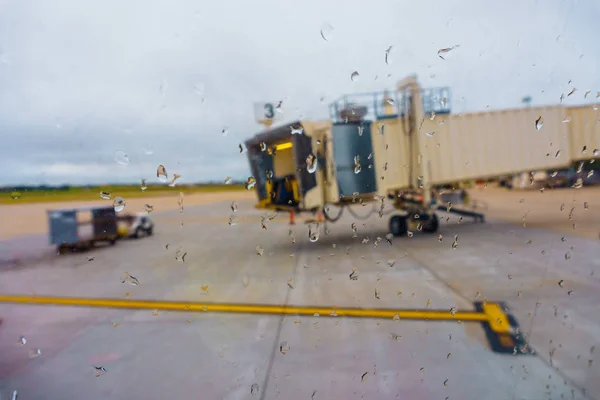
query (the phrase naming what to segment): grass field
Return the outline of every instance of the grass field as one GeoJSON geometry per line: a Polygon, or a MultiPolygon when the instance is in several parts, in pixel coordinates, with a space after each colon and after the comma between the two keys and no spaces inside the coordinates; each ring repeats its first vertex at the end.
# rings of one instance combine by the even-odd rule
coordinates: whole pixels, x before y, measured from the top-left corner
{"type": "Polygon", "coordinates": [[[30,203],[69,201],[78,201],[97,200],[101,199],[99,193],[103,191],[110,193],[112,197],[119,196],[126,199],[131,198],[154,197],[182,192],[185,194],[241,191],[245,190],[243,185],[239,184],[223,185],[225,184],[206,184],[202,185],[183,185],[174,187],[170,187],[166,185],[148,185],[147,189],[142,191],[139,185],[112,185],[93,187],[71,187],[67,189],[41,190],[9,191],[4,191],[0,192],[0,205],[5,205],[30,203]]]}

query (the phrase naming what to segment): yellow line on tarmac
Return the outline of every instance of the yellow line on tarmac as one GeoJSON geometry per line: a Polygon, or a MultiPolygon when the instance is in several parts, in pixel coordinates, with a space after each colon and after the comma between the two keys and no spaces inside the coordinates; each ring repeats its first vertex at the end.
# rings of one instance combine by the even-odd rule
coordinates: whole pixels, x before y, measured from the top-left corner
{"type": "Polygon", "coordinates": [[[489,317],[485,313],[470,311],[458,311],[454,312],[434,310],[370,309],[326,307],[312,307],[290,306],[239,304],[198,303],[167,301],[139,300],[105,299],[35,296],[0,295],[0,303],[25,304],[38,304],[54,305],[133,309],[148,309],[195,312],[209,312],[292,315],[356,317],[381,318],[396,319],[466,321],[489,322],[489,317]]]}

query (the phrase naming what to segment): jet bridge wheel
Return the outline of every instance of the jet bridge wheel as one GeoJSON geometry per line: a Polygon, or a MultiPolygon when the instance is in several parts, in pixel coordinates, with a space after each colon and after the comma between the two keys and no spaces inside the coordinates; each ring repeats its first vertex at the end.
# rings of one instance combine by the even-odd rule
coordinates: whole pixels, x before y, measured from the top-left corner
{"type": "Polygon", "coordinates": [[[423,224],[423,232],[430,233],[434,233],[438,230],[439,226],[439,220],[436,214],[432,213],[428,220],[423,224]]]}
{"type": "Polygon", "coordinates": [[[390,218],[389,225],[389,229],[391,233],[395,236],[401,236],[407,234],[408,228],[407,217],[399,215],[395,215],[390,218]]]}

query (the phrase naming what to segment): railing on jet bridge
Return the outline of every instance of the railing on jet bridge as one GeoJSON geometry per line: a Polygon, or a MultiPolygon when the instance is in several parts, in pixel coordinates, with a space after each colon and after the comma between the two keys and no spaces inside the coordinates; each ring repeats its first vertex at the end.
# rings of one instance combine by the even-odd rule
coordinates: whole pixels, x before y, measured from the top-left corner
{"type": "MultiPolygon", "coordinates": [[[[335,101],[329,105],[329,109],[330,117],[334,123],[345,122],[341,116],[341,110],[358,109],[362,108],[366,109],[366,115],[361,119],[369,121],[373,121],[391,118],[395,118],[400,114],[404,114],[405,106],[405,91],[385,91],[345,95],[335,101]]],[[[438,114],[449,114],[451,111],[451,90],[447,87],[422,89],[422,99],[424,112],[429,115],[432,111],[438,114]]]]}

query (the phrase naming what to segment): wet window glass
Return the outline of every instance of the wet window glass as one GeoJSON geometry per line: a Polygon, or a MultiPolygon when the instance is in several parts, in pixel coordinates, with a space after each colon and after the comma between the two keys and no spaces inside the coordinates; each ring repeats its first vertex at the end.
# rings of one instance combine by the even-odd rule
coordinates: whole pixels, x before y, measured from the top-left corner
{"type": "Polygon", "coordinates": [[[595,312],[600,293],[600,86],[597,38],[600,7],[595,1],[522,1],[416,2],[230,1],[0,1],[0,277],[0,399],[389,399],[600,399],[600,376],[596,349],[600,344],[600,316],[595,312]]]}

